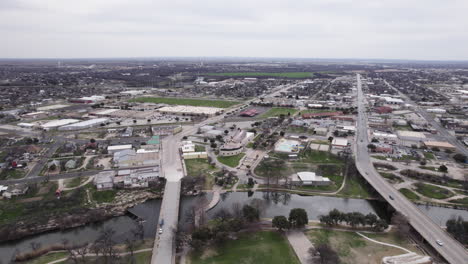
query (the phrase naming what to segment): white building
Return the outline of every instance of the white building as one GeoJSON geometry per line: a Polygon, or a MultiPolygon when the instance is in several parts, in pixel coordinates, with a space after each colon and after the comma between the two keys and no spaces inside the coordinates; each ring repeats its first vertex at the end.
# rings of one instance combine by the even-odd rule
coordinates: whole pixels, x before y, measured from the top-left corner
{"type": "Polygon", "coordinates": [[[78,130],[90,128],[98,126],[107,122],[109,120],[106,118],[95,118],[97,119],[92,119],[72,124],[59,127],[58,130],[64,131],[67,130],[78,130]]]}
{"type": "Polygon", "coordinates": [[[182,144],[181,149],[183,153],[186,153],[195,152],[195,143],[194,145],[192,141],[182,141],[182,144]]]}
{"type": "Polygon", "coordinates": [[[343,138],[334,138],[332,142],[332,145],[333,147],[344,148],[348,146],[348,140],[343,138]]]}
{"type": "Polygon", "coordinates": [[[129,145],[120,145],[108,146],[108,148],[107,149],[109,154],[112,154],[119,151],[128,150],[133,148],[131,144],[127,144],[129,145]]]}
{"type": "Polygon", "coordinates": [[[296,172],[298,173],[292,175],[292,182],[293,184],[304,185],[316,185],[314,186],[323,185],[329,185],[332,183],[329,178],[317,175],[316,174],[315,172],[296,172]]]}
{"type": "Polygon", "coordinates": [[[45,130],[49,130],[58,128],[59,127],[75,123],[79,122],[81,120],[73,119],[62,119],[58,120],[54,120],[40,125],[41,128],[45,130]]]}
{"type": "Polygon", "coordinates": [[[100,190],[112,189],[115,175],[115,172],[113,171],[104,171],[99,173],[95,176],[93,181],[97,189],[100,190]]]}
{"type": "Polygon", "coordinates": [[[433,108],[425,110],[430,113],[441,114],[443,114],[447,112],[445,109],[437,108],[433,108]]]}

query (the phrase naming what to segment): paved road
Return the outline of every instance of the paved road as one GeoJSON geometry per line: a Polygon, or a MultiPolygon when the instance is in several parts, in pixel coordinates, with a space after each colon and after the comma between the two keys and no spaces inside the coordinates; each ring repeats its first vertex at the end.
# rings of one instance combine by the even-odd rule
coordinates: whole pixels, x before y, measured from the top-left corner
{"type": "Polygon", "coordinates": [[[410,223],[419,234],[451,264],[466,264],[468,259],[468,253],[464,247],[441,228],[422,212],[411,202],[404,197],[400,192],[395,189],[384,179],[376,171],[371,162],[367,147],[369,143],[368,137],[367,118],[365,111],[365,100],[362,91],[360,76],[358,73],[357,78],[358,98],[357,96],[358,106],[358,111],[359,115],[357,125],[358,127],[357,132],[356,157],[356,164],[359,171],[368,182],[398,211],[407,216],[410,223]],[[437,239],[443,241],[444,245],[440,247],[436,242],[437,239]]]}
{"type": "Polygon", "coordinates": [[[407,96],[391,85],[386,81],[385,80],[386,85],[394,90],[403,98],[410,104],[414,106],[415,111],[428,121],[440,134],[440,135],[444,136],[446,140],[457,148],[457,150],[467,156],[468,156],[468,148],[465,147],[461,142],[456,139],[456,137],[449,133],[446,128],[436,121],[434,119],[431,114],[428,113],[416,103],[413,101],[407,96]]]}
{"type": "MultiPolygon", "coordinates": [[[[224,115],[220,115],[209,118],[198,124],[190,127],[184,127],[183,131],[175,135],[169,136],[162,140],[162,150],[161,154],[162,158],[161,167],[162,174],[166,179],[166,183],[159,219],[164,219],[164,224],[157,227],[162,229],[162,234],[156,234],[151,263],[153,264],[168,263],[175,263],[174,231],[177,227],[178,221],[180,194],[180,180],[184,177],[181,158],[179,151],[179,146],[180,142],[184,136],[188,136],[196,133],[199,127],[220,121],[224,118],[224,115]]],[[[274,91],[275,94],[288,89],[293,85],[283,85],[274,91]]],[[[248,105],[253,99],[243,103],[248,105]]],[[[240,108],[240,106],[230,109],[240,108]]]]}

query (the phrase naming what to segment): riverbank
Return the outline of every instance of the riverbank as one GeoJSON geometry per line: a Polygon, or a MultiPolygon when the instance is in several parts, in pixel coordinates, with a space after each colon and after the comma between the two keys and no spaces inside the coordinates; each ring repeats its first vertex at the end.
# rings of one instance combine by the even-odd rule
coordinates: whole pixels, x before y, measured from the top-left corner
{"type": "Polygon", "coordinates": [[[103,221],[115,217],[125,215],[128,209],[151,199],[161,198],[161,194],[148,191],[118,191],[112,203],[97,203],[89,207],[84,207],[74,208],[68,211],[59,213],[54,213],[46,217],[45,221],[38,222],[35,218],[24,219],[16,222],[4,225],[0,227],[0,243],[20,239],[39,234],[59,230],[64,230],[78,227],[93,223],[103,221]]]}

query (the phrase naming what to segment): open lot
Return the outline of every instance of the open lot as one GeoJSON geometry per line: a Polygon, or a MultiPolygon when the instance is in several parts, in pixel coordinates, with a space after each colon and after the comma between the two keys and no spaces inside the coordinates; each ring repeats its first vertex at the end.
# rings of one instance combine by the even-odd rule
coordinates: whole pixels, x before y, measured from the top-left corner
{"type": "Polygon", "coordinates": [[[205,184],[204,189],[211,189],[214,183],[214,178],[213,173],[219,170],[216,167],[209,164],[207,159],[190,159],[185,161],[184,160],[187,171],[187,175],[190,176],[199,176],[201,175],[205,177],[205,184]]]}
{"type": "Polygon", "coordinates": [[[132,102],[155,103],[159,103],[171,105],[180,105],[199,106],[208,107],[227,108],[240,103],[235,101],[212,100],[202,99],[179,98],[154,97],[141,97],[130,100],[132,102]]]}
{"type": "MultiPolygon", "coordinates": [[[[382,257],[396,255],[407,253],[405,251],[395,248],[374,243],[360,236],[356,232],[338,231],[317,229],[306,232],[309,238],[315,246],[316,245],[325,243],[330,245],[338,254],[342,264],[369,263],[381,263],[382,257]]],[[[416,247],[404,238],[399,237],[396,233],[392,232],[379,234],[371,234],[365,233],[365,235],[380,242],[394,244],[415,252],[419,253],[416,247]]]]}
{"type": "Polygon", "coordinates": [[[229,264],[233,263],[252,264],[282,264],[286,263],[291,264],[298,264],[299,262],[295,254],[289,245],[286,238],[276,232],[264,231],[253,233],[244,233],[239,236],[237,240],[229,240],[222,245],[215,248],[209,248],[202,251],[204,252],[192,252],[190,264],[197,264],[208,263],[213,264],[229,264]]]}
{"type": "Polygon", "coordinates": [[[293,108],[278,108],[274,107],[276,108],[272,108],[266,112],[259,116],[262,118],[275,117],[282,115],[288,116],[288,112],[291,115],[295,114],[298,110],[293,108]]]}
{"type": "Polygon", "coordinates": [[[233,156],[219,156],[217,157],[218,161],[230,167],[232,167],[234,168],[238,166],[240,161],[245,155],[245,153],[240,153],[240,154],[233,156]]]}

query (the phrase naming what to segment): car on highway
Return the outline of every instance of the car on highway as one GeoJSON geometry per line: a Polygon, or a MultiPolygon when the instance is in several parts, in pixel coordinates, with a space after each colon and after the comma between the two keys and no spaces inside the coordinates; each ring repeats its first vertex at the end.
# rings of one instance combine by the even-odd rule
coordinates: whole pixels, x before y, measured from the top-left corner
{"type": "Polygon", "coordinates": [[[389,195],[389,197],[391,200],[395,200],[394,199],[392,195],[389,195]]]}
{"type": "Polygon", "coordinates": [[[160,234],[164,233],[163,232],[162,228],[159,228],[158,233],[160,234]]]}
{"type": "Polygon", "coordinates": [[[436,242],[439,246],[443,246],[444,244],[441,240],[437,239],[436,242]]]}

